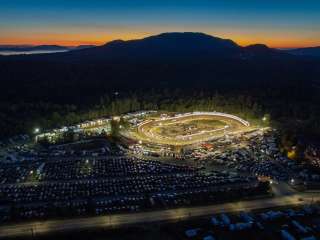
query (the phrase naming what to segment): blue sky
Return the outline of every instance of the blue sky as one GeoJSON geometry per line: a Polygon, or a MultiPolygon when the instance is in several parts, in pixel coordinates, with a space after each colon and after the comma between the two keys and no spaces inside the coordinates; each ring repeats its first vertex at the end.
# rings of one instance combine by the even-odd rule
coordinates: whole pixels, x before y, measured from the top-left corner
{"type": "Polygon", "coordinates": [[[68,45],[93,43],[100,44],[115,39],[126,39],[139,38],[163,32],[176,31],[189,31],[204,32],[209,34],[232,39],[243,45],[260,42],[275,47],[295,47],[320,45],[320,1],[312,0],[299,1],[293,0],[228,0],[223,1],[207,0],[158,0],[154,1],[138,0],[57,0],[53,1],[39,0],[0,0],[0,44],[61,44],[68,45]]]}

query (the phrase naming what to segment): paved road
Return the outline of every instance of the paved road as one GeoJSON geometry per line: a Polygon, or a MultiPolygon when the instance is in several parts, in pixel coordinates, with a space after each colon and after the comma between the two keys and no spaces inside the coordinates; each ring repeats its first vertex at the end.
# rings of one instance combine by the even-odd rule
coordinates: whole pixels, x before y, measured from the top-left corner
{"type": "Polygon", "coordinates": [[[103,216],[63,220],[39,221],[35,222],[0,226],[0,237],[26,236],[65,231],[100,227],[107,228],[119,227],[125,225],[141,223],[188,219],[186,218],[204,216],[225,212],[247,211],[265,208],[293,205],[308,204],[314,201],[320,201],[320,193],[301,193],[288,196],[284,196],[265,199],[246,201],[242,201],[234,203],[229,203],[206,206],[187,208],[172,209],[159,211],[146,212],[126,214],[120,214],[107,216],[103,216]]]}
{"type": "Polygon", "coordinates": [[[282,196],[286,196],[295,194],[299,193],[298,191],[293,188],[288,183],[283,181],[281,181],[271,184],[271,188],[274,195],[274,196],[278,197],[282,196]]]}

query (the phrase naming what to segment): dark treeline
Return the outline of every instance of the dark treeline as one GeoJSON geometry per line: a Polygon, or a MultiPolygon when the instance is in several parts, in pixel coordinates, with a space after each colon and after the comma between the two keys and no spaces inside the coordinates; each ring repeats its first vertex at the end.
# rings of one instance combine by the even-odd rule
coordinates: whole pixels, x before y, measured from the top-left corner
{"type": "Polygon", "coordinates": [[[120,90],[127,92],[148,91],[152,89],[203,89],[223,92],[232,90],[245,91],[270,88],[281,89],[285,95],[293,87],[307,91],[314,84],[319,86],[320,62],[305,60],[261,60],[217,59],[208,61],[201,59],[196,62],[161,62],[137,62],[131,63],[123,62],[119,63],[101,62],[67,63],[50,61],[45,59],[41,60],[23,59],[9,59],[0,57],[0,78],[2,89],[0,96],[0,101],[20,102],[36,102],[40,101],[67,104],[71,103],[80,104],[95,103],[98,96],[120,90]]]}
{"type": "Polygon", "coordinates": [[[197,90],[171,90],[167,89],[161,90],[150,89],[149,91],[143,92],[129,92],[109,93],[96,98],[96,103],[78,104],[57,104],[45,102],[39,102],[27,103],[23,102],[13,103],[6,103],[4,102],[0,104],[0,133],[2,137],[10,136],[21,133],[31,133],[34,128],[49,129],[77,123],[87,120],[141,110],[162,110],[174,112],[205,111],[221,111],[238,115],[251,121],[256,121],[267,115],[271,122],[274,126],[283,130],[290,130],[290,132],[308,134],[309,136],[320,134],[320,108],[317,103],[319,99],[317,95],[306,95],[301,93],[299,89],[291,89],[289,93],[274,89],[257,90],[248,92],[243,92],[235,91],[225,92],[197,90]]]}

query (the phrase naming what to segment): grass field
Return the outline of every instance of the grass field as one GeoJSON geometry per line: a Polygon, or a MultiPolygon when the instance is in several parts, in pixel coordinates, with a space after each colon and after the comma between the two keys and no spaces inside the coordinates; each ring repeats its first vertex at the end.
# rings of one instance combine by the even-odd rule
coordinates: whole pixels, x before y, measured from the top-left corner
{"type": "Polygon", "coordinates": [[[154,127],[153,132],[156,134],[170,137],[183,136],[192,135],[197,133],[198,132],[210,130],[219,129],[220,129],[227,125],[223,122],[218,120],[210,119],[202,119],[194,120],[190,119],[192,120],[186,120],[184,121],[165,124],[162,124],[159,126],[154,127]]]}

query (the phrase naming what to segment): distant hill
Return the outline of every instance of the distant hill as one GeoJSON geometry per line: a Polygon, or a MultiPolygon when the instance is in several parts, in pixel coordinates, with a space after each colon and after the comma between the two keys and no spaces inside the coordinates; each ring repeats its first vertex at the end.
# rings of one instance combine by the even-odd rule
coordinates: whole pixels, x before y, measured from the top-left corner
{"type": "MultiPolygon", "coordinates": [[[[175,32],[173,33],[165,33],[136,40],[122,41],[124,40],[115,40],[101,46],[85,45],[81,45],[77,47],[66,47],[54,45],[45,45],[21,48],[14,48],[10,50],[24,51],[43,50],[73,50],[68,52],[53,54],[49,56],[41,55],[40,58],[48,60],[56,60],[57,57],[61,61],[92,61],[97,60],[110,61],[121,61],[170,60],[185,60],[189,61],[196,58],[201,59],[220,59],[224,58],[243,59],[247,59],[255,57],[272,57],[276,58],[291,57],[285,52],[274,49],[262,44],[258,44],[242,47],[238,45],[230,39],[224,39],[208,35],[203,33],[185,32],[175,32]]],[[[33,56],[24,56],[31,58],[39,58],[34,54],[33,56]]]]}
{"type": "Polygon", "coordinates": [[[320,46],[316,47],[314,47],[302,48],[286,50],[284,50],[288,53],[299,56],[307,56],[320,57],[320,46]]]}
{"type": "MultiPolygon", "coordinates": [[[[119,40],[112,41],[102,46],[86,49],[82,51],[74,51],[63,55],[64,60],[100,60],[109,61],[107,60],[134,61],[155,60],[157,61],[166,59],[170,61],[177,60],[189,61],[192,59],[234,58],[245,59],[255,57],[261,57],[265,56],[270,57],[284,57],[288,54],[277,50],[268,48],[267,46],[260,44],[253,45],[246,47],[241,47],[231,40],[215,37],[202,33],[185,32],[183,33],[165,33],[137,40],[131,40],[127,41],[119,40]]],[[[60,54],[58,58],[63,57],[60,54]]]]}
{"type": "Polygon", "coordinates": [[[7,53],[7,55],[16,54],[29,54],[48,53],[63,52],[73,50],[77,50],[95,47],[94,45],[89,45],[69,46],[49,45],[40,45],[36,46],[30,45],[0,45],[0,54],[3,53],[7,53]]]}
{"type": "Polygon", "coordinates": [[[69,48],[64,46],[54,45],[47,45],[29,46],[18,46],[3,45],[1,46],[0,44],[0,51],[19,51],[23,52],[30,51],[54,51],[65,50],[69,50],[69,48]]]}
{"type": "Polygon", "coordinates": [[[90,48],[97,47],[94,45],[78,45],[80,46],[70,47],[68,48],[71,50],[78,50],[90,48]]]}
{"type": "Polygon", "coordinates": [[[221,57],[226,56],[233,56],[240,53],[240,48],[234,41],[227,39],[223,39],[200,33],[192,33],[188,32],[186,33],[165,33],[158,35],[149,37],[139,40],[124,41],[120,40],[113,41],[95,49],[96,52],[110,53],[114,57],[127,57],[131,58],[140,57],[178,57],[178,56],[182,57],[199,55],[208,56],[213,55],[221,57]]]}

